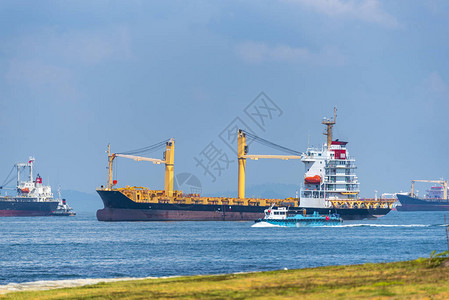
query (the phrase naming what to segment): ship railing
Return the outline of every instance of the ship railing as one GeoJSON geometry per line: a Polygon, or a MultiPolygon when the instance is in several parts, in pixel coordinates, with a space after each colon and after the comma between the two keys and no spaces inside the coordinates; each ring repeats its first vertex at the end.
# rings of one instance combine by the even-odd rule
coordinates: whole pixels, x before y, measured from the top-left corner
{"type": "Polygon", "coordinates": [[[3,196],[2,199],[2,201],[15,202],[42,202],[44,201],[39,201],[39,199],[34,197],[23,197],[7,196],[3,196]]]}
{"type": "Polygon", "coordinates": [[[269,206],[273,204],[285,206],[297,206],[299,199],[297,198],[274,199],[260,198],[247,198],[243,199],[228,197],[202,197],[198,194],[184,194],[180,191],[174,191],[173,197],[166,197],[164,190],[151,190],[140,187],[127,187],[123,188],[112,189],[120,192],[133,201],[139,203],[161,203],[184,204],[199,204],[222,205],[227,205],[231,206],[234,205],[257,206],[269,206]]]}
{"type": "Polygon", "coordinates": [[[335,208],[351,208],[349,209],[362,208],[370,209],[379,208],[390,208],[391,210],[393,203],[397,200],[393,199],[367,199],[361,198],[363,199],[331,199],[327,200],[329,203],[330,207],[335,208]]]}
{"type": "Polygon", "coordinates": [[[354,173],[340,173],[340,172],[338,173],[334,171],[328,171],[328,169],[325,173],[325,176],[329,176],[336,177],[336,176],[341,177],[356,177],[356,174],[354,173]]]}
{"type": "Polygon", "coordinates": [[[426,202],[433,202],[438,203],[445,202],[449,202],[449,199],[439,198],[424,198],[426,202]]]}
{"type": "Polygon", "coordinates": [[[345,159],[331,158],[327,160],[333,162],[344,161],[351,162],[355,162],[356,160],[354,156],[346,156],[346,158],[345,159]]]}
{"type": "Polygon", "coordinates": [[[360,184],[356,181],[349,183],[345,181],[326,181],[324,183],[328,190],[344,191],[350,189],[358,189],[358,188],[360,184]]]}
{"type": "Polygon", "coordinates": [[[357,169],[356,165],[352,164],[327,164],[325,167],[325,169],[357,169]]]}
{"type": "Polygon", "coordinates": [[[347,178],[342,180],[337,180],[334,178],[327,180],[326,183],[331,184],[338,184],[342,185],[351,184],[358,184],[357,180],[348,180],[347,178]]]}

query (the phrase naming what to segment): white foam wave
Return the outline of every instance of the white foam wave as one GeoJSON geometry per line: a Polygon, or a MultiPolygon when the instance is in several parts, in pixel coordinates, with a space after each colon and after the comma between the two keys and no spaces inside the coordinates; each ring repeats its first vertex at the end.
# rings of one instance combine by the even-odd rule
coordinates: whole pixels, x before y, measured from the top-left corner
{"type": "Polygon", "coordinates": [[[281,226],[273,224],[271,224],[267,222],[260,222],[256,223],[250,227],[281,227],[281,226]]]}
{"type": "Polygon", "coordinates": [[[130,277],[124,277],[122,278],[112,278],[82,279],[61,280],[47,281],[40,281],[20,283],[10,283],[6,285],[0,285],[0,294],[4,294],[12,292],[22,291],[39,290],[45,290],[61,288],[69,288],[95,284],[102,282],[111,282],[131,280],[135,280],[155,278],[155,277],[136,278],[130,277]]]}
{"type": "MultiPolygon", "coordinates": [[[[317,226],[315,227],[320,227],[333,228],[337,227],[341,228],[348,227],[378,227],[383,228],[381,227],[401,228],[405,228],[422,227],[420,228],[435,226],[435,225],[423,224],[395,224],[397,225],[389,224],[340,224],[342,225],[317,226]]],[[[266,222],[258,222],[251,226],[252,227],[266,228],[267,227],[283,227],[283,226],[271,224],[266,222]]],[[[445,226],[443,225],[436,225],[437,226],[445,226]]]]}
{"type": "Polygon", "coordinates": [[[433,225],[419,224],[415,224],[399,225],[381,224],[342,224],[344,225],[339,225],[336,227],[400,227],[404,228],[411,227],[430,227],[433,225]]]}

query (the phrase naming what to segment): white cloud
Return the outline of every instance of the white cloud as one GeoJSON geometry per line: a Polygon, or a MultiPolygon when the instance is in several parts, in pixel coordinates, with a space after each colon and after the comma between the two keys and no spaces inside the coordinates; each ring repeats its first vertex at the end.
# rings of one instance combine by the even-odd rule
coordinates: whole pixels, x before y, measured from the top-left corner
{"type": "Polygon", "coordinates": [[[449,108],[449,85],[443,80],[438,72],[434,71],[424,78],[421,82],[421,84],[417,85],[414,95],[417,105],[421,105],[421,112],[427,114],[431,114],[435,115],[448,110],[449,108]]]}
{"type": "Polygon", "coordinates": [[[69,69],[67,69],[53,65],[46,64],[37,60],[20,60],[14,59],[9,62],[8,68],[5,74],[5,81],[12,84],[23,84],[28,87],[32,88],[35,92],[39,92],[43,90],[48,91],[51,93],[55,93],[65,98],[60,100],[75,99],[78,95],[78,93],[71,83],[72,81],[69,69]]]}
{"type": "Polygon", "coordinates": [[[33,61],[19,60],[13,59],[15,60],[10,61],[9,67],[5,77],[6,80],[11,81],[23,81],[32,86],[44,85],[67,80],[69,76],[69,72],[62,68],[56,66],[46,65],[41,62],[37,61],[33,61]]]}
{"type": "Polygon", "coordinates": [[[61,97],[74,99],[80,95],[76,90],[77,74],[77,67],[91,66],[106,62],[117,60],[125,60],[132,57],[128,31],[122,27],[109,30],[64,31],[60,32],[52,28],[47,29],[23,36],[20,36],[4,42],[0,47],[2,52],[9,58],[5,59],[7,67],[2,73],[7,83],[31,88],[36,93],[41,93],[45,91],[51,94],[57,94],[56,99],[61,97]]]}
{"type": "Polygon", "coordinates": [[[341,0],[283,0],[281,1],[292,3],[310,8],[320,13],[335,17],[347,17],[381,25],[389,27],[398,27],[399,23],[394,17],[382,10],[378,0],[349,0],[345,1],[341,0]]]}
{"type": "Polygon", "coordinates": [[[6,53],[11,53],[14,58],[20,59],[22,58],[46,60],[53,63],[61,63],[65,64],[78,63],[89,65],[100,63],[108,60],[127,59],[131,57],[129,32],[124,28],[116,28],[108,31],[79,31],[59,32],[53,29],[48,29],[25,36],[20,37],[12,40],[2,47],[6,53]]]}
{"type": "Polygon", "coordinates": [[[424,80],[425,85],[430,92],[436,94],[442,95],[449,96],[449,87],[440,76],[438,72],[434,71],[424,80]]]}
{"type": "Polygon", "coordinates": [[[248,41],[236,45],[235,50],[237,55],[246,62],[255,64],[272,61],[276,62],[297,63],[308,63],[322,65],[341,65],[345,63],[345,58],[337,49],[329,47],[324,49],[319,52],[312,52],[306,48],[293,47],[285,45],[270,46],[264,43],[258,42],[248,41]]]}
{"type": "Polygon", "coordinates": [[[82,62],[88,64],[95,64],[106,60],[123,59],[127,59],[131,57],[130,42],[130,38],[127,30],[125,29],[119,28],[108,33],[92,32],[78,32],[66,35],[56,39],[54,42],[56,47],[61,46],[63,54],[68,58],[73,58],[78,59],[82,62]]]}

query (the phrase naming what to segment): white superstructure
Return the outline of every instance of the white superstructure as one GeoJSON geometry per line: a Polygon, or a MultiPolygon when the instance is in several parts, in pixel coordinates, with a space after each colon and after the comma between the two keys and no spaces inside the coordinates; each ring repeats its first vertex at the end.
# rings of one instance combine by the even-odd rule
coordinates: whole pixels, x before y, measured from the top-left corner
{"type": "Polygon", "coordinates": [[[21,200],[29,202],[44,202],[53,201],[53,194],[50,186],[43,185],[42,180],[38,173],[34,181],[33,178],[34,157],[29,157],[28,163],[19,163],[15,164],[17,171],[17,183],[16,188],[17,192],[17,196],[13,197],[4,197],[4,199],[2,200],[13,199],[16,201],[21,200]],[[22,170],[26,169],[24,168],[29,168],[28,180],[22,182],[20,175],[22,170]]]}
{"type": "Polygon", "coordinates": [[[320,149],[312,148],[308,148],[302,160],[305,165],[305,170],[304,181],[301,188],[300,207],[331,207],[329,200],[357,199],[360,191],[358,179],[355,173],[355,159],[349,155],[348,149],[346,147],[347,142],[337,141],[332,141],[329,150],[326,144],[320,149]]]}
{"type": "Polygon", "coordinates": [[[285,220],[287,217],[287,210],[289,210],[285,207],[280,207],[274,208],[274,206],[272,206],[269,208],[264,210],[264,215],[265,215],[264,219],[267,220],[285,220]]]}
{"type": "Polygon", "coordinates": [[[324,134],[327,136],[327,143],[320,148],[308,148],[301,160],[305,165],[305,169],[304,180],[301,186],[300,207],[318,207],[323,208],[334,207],[330,200],[357,200],[360,191],[358,179],[355,173],[355,159],[349,155],[348,149],[346,148],[347,142],[336,140],[332,141],[332,128],[335,123],[336,115],[336,110],[334,110],[334,120],[324,119],[322,123],[328,127],[324,134]]]}

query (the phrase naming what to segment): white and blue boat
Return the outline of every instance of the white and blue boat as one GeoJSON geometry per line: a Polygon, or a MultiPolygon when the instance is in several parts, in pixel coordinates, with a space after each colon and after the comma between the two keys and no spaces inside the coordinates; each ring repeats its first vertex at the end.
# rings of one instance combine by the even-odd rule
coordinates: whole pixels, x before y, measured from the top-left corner
{"type": "Polygon", "coordinates": [[[263,222],[267,223],[271,225],[285,227],[310,227],[331,226],[335,226],[340,225],[344,221],[338,214],[329,212],[329,214],[323,215],[315,211],[311,214],[307,214],[306,209],[300,210],[295,210],[291,211],[285,207],[271,207],[263,211],[265,215],[263,219],[259,219],[254,222],[262,224],[263,222]]]}

